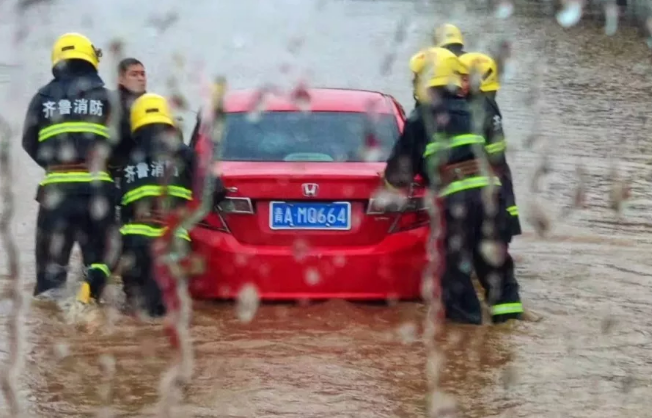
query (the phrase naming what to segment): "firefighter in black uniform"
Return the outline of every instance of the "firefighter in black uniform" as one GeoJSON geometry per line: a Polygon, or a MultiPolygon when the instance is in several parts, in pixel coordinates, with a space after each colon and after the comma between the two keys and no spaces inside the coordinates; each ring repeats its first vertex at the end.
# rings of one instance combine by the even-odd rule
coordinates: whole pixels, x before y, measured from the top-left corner
{"type": "Polygon", "coordinates": [[[500,88],[496,62],[490,56],[480,53],[467,53],[459,57],[467,72],[472,73],[471,81],[472,87],[467,96],[473,116],[484,121],[481,131],[487,142],[487,150],[493,166],[499,175],[506,202],[510,223],[511,237],[520,235],[522,231],[520,223],[518,209],[516,202],[511,171],[505,156],[506,144],[502,123],[502,116],[496,100],[496,94],[500,88]]]}
{"type": "Polygon", "coordinates": [[[35,296],[64,285],[72,246],[77,241],[81,246],[84,264],[88,267],[88,274],[78,294],[78,300],[85,303],[99,299],[109,274],[108,246],[110,226],[114,220],[113,205],[114,182],[106,169],[105,161],[110,149],[108,122],[110,113],[109,93],[97,72],[102,52],[95,48],[91,41],[80,33],[66,33],[55,42],[52,50],[53,80],[39,90],[30,103],[25,122],[22,143],[25,150],[38,165],[45,169],[45,178],[41,181],[37,194],[39,209],[37,223],[36,248],[37,281],[34,291],[35,296]]]}
{"type": "MultiPolygon", "coordinates": [[[[161,236],[164,232],[164,215],[167,210],[171,210],[188,203],[192,198],[192,177],[196,166],[195,155],[190,148],[183,143],[181,134],[175,125],[168,103],[164,97],[155,94],[147,93],[139,97],[132,105],[130,121],[132,133],[135,145],[127,163],[122,169],[121,207],[124,224],[121,229],[123,243],[124,271],[122,275],[124,290],[130,305],[145,310],[152,318],[166,314],[160,289],[154,277],[153,265],[150,246],[154,238],[161,236]]],[[[190,243],[190,237],[187,231],[182,231],[179,236],[190,243]]],[[[221,189],[221,182],[216,185],[221,189]]]]}
{"type": "Polygon", "coordinates": [[[482,324],[482,309],[471,280],[471,273],[474,268],[485,290],[487,301],[491,308],[493,322],[498,323],[521,318],[523,310],[512,266],[499,257],[485,257],[481,247],[491,241],[506,251],[508,229],[504,200],[500,193],[499,181],[488,168],[484,137],[472,134],[471,116],[466,101],[458,91],[462,86],[460,61],[454,54],[444,48],[438,48],[426,68],[430,75],[418,87],[420,96],[425,95],[420,90],[428,92],[431,101],[422,103],[407,121],[402,134],[396,144],[388,161],[384,177],[387,188],[404,188],[410,185],[416,174],[420,174],[429,185],[435,189],[444,200],[446,233],[445,238],[445,271],[442,278],[443,300],[447,318],[457,322],[482,324]],[[483,197],[488,197],[491,204],[485,205],[483,197]]]}

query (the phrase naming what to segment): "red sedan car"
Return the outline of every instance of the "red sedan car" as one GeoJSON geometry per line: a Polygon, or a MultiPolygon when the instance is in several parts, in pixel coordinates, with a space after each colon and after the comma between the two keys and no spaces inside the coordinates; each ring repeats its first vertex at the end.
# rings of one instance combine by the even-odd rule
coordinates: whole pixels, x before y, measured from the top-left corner
{"type": "Polygon", "coordinates": [[[308,89],[310,110],[301,107],[288,97],[275,96],[267,100],[265,112],[252,117],[251,106],[256,100],[256,91],[234,91],[226,97],[227,129],[221,147],[221,159],[217,169],[228,191],[228,196],[192,233],[195,248],[206,257],[208,265],[205,273],[191,281],[190,290],[195,298],[235,298],[246,284],[254,285],[262,300],[319,299],[341,298],[354,300],[403,299],[419,299],[422,271],[426,263],[425,244],[428,233],[428,216],[422,204],[423,190],[417,187],[402,210],[388,211],[382,209],[374,197],[381,183],[386,160],[403,127],[405,115],[401,106],[393,97],[379,92],[341,89],[308,89]],[[364,150],[371,137],[377,148],[375,157],[364,150]],[[375,110],[373,119],[368,111],[371,105],[375,110]]]}

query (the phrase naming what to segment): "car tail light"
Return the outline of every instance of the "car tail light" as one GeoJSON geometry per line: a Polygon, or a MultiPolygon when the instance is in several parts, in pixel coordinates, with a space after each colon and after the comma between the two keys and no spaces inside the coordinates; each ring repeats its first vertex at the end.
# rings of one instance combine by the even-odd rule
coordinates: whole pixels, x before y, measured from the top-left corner
{"type": "Polygon", "coordinates": [[[430,217],[426,209],[423,194],[408,198],[406,202],[401,205],[395,204],[386,205],[380,202],[376,199],[370,199],[367,211],[367,215],[395,215],[394,220],[390,228],[389,233],[394,233],[409,230],[429,224],[430,217]]]}
{"type": "Polygon", "coordinates": [[[229,213],[238,214],[254,214],[253,207],[250,198],[230,197],[226,197],[223,201],[218,204],[218,211],[225,214],[229,213]]]}
{"type": "Polygon", "coordinates": [[[254,213],[252,204],[250,198],[227,197],[226,198],[213,208],[213,209],[200,224],[202,227],[213,230],[230,233],[230,231],[223,215],[230,214],[252,214],[254,213]]]}

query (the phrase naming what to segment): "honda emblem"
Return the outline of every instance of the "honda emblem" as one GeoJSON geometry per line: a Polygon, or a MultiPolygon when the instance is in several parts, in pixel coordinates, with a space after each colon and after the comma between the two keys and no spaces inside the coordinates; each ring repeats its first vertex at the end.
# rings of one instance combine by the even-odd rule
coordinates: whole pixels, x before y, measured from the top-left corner
{"type": "Polygon", "coordinates": [[[319,187],[318,184],[312,183],[304,183],[306,184],[302,184],[303,195],[307,197],[314,197],[317,195],[319,187]]]}

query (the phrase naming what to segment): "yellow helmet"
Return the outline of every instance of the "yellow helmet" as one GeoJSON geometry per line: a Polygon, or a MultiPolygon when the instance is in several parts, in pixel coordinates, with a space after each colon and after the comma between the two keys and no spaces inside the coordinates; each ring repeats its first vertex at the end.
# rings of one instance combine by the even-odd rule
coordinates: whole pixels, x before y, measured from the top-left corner
{"type": "Polygon", "coordinates": [[[436,29],[435,34],[434,40],[437,47],[442,47],[453,44],[457,44],[464,45],[462,34],[459,28],[451,24],[444,24],[436,29]]]}
{"type": "Polygon", "coordinates": [[[166,124],[171,126],[175,126],[171,110],[167,101],[163,96],[151,93],[147,93],[140,96],[133,104],[131,108],[130,120],[131,124],[131,131],[134,132],[141,127],[152,124],[166,124]]]}
{"type": "Polygon", "coordinates": [[[462,76],[464,69],[460,62],[459,58],[453,53],[445,48],[436,47],[425,50],[414,56],[410,62],[410,68],[416,73],[415,88],[415,92],[419,101],[427,101],[427,88],[436,87],[445,87],[454,86],[460,88],[462,87],[462,76]]]}
{"type": "Polygon", "coordinates": [[[499,91],[500,87],[496,61],[486,54],[474,52],[463,54],[460,58],[461,63],[466,69],[467,73],[477,73],[480,77],[480,90],[483,92],[499,91]]]}
{"type": "Polygon", "coordinates": [[[62,61],[72,59],[79,59],[91,63],[97,70],[102,53],[100,49],[95,48],[91,41],[84,35],[77,33],[66,33],[58,38],[53,46],[51,58],[53,67],[62,61]]]}

